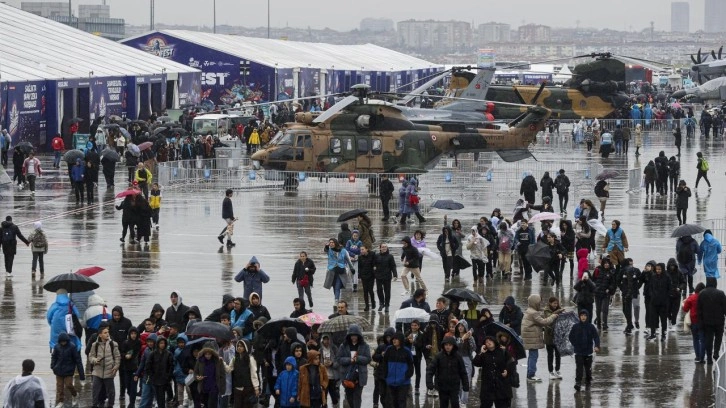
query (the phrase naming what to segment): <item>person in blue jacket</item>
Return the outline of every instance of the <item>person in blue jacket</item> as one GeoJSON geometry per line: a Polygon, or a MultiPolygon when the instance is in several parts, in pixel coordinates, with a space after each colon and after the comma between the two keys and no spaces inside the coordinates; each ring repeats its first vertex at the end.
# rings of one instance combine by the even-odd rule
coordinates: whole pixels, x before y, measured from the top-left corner
{"type": "Polygon", "coordinates": [[[285,359],[284,365],[286,370],[278,375],[274,388],[276,396],[280,402],[280,407],[299,407],[298,398],[298,384],[299,374],[296,361],[293,356],[290,356],[285,359]]]}
{"type": "Polygon", "coordinates": [[[704,238],[700,245],[700,249],[697,255],[699,266],[703,264],[703,268],[706,278],[712,278],[719,279],[720,277],[718,266],[718,257],[722,250],[721,244],[717,239],[713,237],[711,230],[706,230],[703,236],[704,238]]]}
{"type": "Polygon", "coordinates": [[[236,282],[242,282],[244,286],[244,298],[248,299],[252,293],[257,293],[261,300],[263,295],[262,286],[263,283],[268,283],[270,279],[268,275],[260,268],[260,264],[257,258],[253,256],[245,267],[234,278],[236,282]]]}
{"type": "Polygon", "coordinates": [[[386,350],[383,356],[382,370],[388,388],[388,392],[394,408],[405,408],[407,396],[411,385],[411,378],[414,373],[413,355],[410,350],[404,347],[404,336],[400,331],[393,336],[392,343],[386,350]]]}
{"type": "MultiPolygon", "coordinates": [[[[51,350],[53,350],[61,333],[67,333],[66,322],[66,315],[70,312],[77,317],[79,316],[78,310],[71,302],[68,296],[67,291],[63,289],[59,289],[56,293],[56,300],[49,308],[46,315],[47,322],[50,327],[50,338],[49,345],[51,350]]],[[[70,334],[71,341],[76,347],[77,351],[81,351],[81,342],[79,338],[71,333],[70,334]]]]}
{"type": "Polygon", "coordinates": [[[80,381],[85,381],[84,369],[80,353],[73,344],[70,343],[70,336],[66,333],[61,333],[58,338],[58,342],[54,347],[51,359],[51,368],[56,377],[56,404],[63,405],[64,401],[65,390],[68,389],[72,396],[72,406],[78,406],[77,396],[78,394],[73,384],[73,379],[76,368],[78,370],[80,381]]]}
{"type": "Polygon", "coordinates": [[[575,391],[580,391],[581,387],[581,381],[584,373],[586,387],[590,386],[592,379],[592,370],[593,352],[599,352],[600,340],[598,332],[596,328],[593,324],[588,322],[589,312],[583,308],[579,313],[579,323],[572,326],[569,335],[569,341],[573,346],[576,363],[575,391]]]}

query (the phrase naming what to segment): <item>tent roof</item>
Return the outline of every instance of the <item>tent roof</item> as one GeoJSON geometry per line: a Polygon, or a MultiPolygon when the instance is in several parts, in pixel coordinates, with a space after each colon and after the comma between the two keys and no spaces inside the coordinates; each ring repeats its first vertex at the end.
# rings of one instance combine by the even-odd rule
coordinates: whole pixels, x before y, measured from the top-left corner
{"type": "MultiPolygon", "coordinates": [[[[179,30],[163,30],[157,32],[268,66],[280,68],[310,68],[365,71],[400,71],[414,69],[439,68],[443,66],[372,44],[354,45],[340,45],[279,40],[179,30]]],[[[124,40],[125,43],[131,42],[136,38],[151,34],[147,33],[144,35],[124,40]]]]}
{"type": "Polygon", "coordinates": [[[21,10],[11,6],[0,3],[0,78],[4,81],[16,82],[20,81],[98,77],[112,77],[161,74],[163,69],[168,73],[198,72],[196,69],[134,49],[115,42],[21,10]]]}

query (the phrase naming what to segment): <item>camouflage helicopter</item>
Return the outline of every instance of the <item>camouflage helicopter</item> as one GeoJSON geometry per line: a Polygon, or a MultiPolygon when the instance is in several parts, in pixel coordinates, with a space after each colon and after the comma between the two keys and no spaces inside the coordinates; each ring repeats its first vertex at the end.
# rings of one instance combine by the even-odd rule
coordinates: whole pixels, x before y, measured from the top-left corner
{"type": "Polygon", "coordinates": [[[254,167],[274,170],[349,173],[359,172],[366,173],[423,173],[434,167],[442,155],[472,152],[497,152],[504,161],[516,161],[533,156],[528,148],[536,139],[537,133],[542,130],[551,113],[548,109],[536,106],[530,107],[512,122],[505,124],[445,120],[437,124],[415,122],[405,115],[401,107],[390,103],[369,99],[369,86],[357,85],[352,88],[354,93],[321,114],[307,112],[296,114],[296,123],[290,123],[276,135],[267,147],[254,153],[252,157],[254,167]]]}
{"type": "MultiPolygon", "coordinates": [[[[594,58],[595,60],[575,66],[572,71],[574,77],[561,87],[548,86],[543,89],[539,86],[529,85],[491,85],[485,99],[495,103],[494,116],[501,119],[511,119],[523,113],[527,109],[521,106],[504,105],[500,103],[539,105],[550,109],[553,117],[559,119],[606,118],[625,105],[629,98],[625,91],[625,64],[641,65],[651,69],[662,69],[664,64],[638,58],[614,55],[610,53],[594,53],[573,58],[594,58]]],[[[511,66],[507,69],[521,68],[521,66],[511,66]]],[[[544,62],[562,61],[558,59],[544,62]]]]}

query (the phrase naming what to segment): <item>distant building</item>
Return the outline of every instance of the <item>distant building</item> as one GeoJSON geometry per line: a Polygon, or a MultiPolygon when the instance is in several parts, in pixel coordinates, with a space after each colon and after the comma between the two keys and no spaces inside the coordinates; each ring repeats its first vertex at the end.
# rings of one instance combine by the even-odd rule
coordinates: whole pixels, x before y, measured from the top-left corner
{"type": "Polygon", "coordinates": [[[690,17],[689,10],[689,3],[685,2],[672,2],[671,5],[671,32],[681,32],[685,33],[689,32],[689,21],[690,17]]]}
{"type": "Polygon", "coordinates": [[[428,20],[424,21],[410,20],[398,22],[397,26],[399,39],[399,45],[409,48],[418,49],[435,49],[458,50],[470,49],[472,46],[472,32],[470,23],[461,21],[442,21],[428,20]]]}
{"type": "Polygon", "coordinates": [[[545,43],[551,41],[551,28],[548,26],[532,24],[528,24],[519,27],[518,30],[519,42],[539,43],[545,43]]]}
{"type": "Polygon", "coordinates": [[[360,31],[379,32],[386,32],[394,30],[394,24],[393,20],[385,18],[364,18],[360,23],[360,31]]]}
{"type": "Polygon", "coordinates": [[[511,26],[508,24],[492,22],[478,25],[478,33],[480,44],[497,43],[507,43],[511,41],[511,26]]]}
{"type": "Polygon", "coordinates": [[[78,5],[78,16],[69,17],[69,7],[67,2],[21,2],[21,10],[29,12],[79,29],[99,36],[113,40],[120,40],[126,37],[125,32],[125,19],[111,18],[110,6],[106,5],[78,5]]]}
{"type": "Polygon", "coordinates": [[[705,20],[704,31],[712,33],[722,33],[726,32],[726,2],[723,0],[705,0],[705,20]]]}

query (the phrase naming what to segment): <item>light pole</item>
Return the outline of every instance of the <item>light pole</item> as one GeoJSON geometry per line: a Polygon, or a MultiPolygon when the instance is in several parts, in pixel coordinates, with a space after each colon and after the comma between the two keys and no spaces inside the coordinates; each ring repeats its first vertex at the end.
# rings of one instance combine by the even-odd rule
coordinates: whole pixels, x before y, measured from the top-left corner
{"type": "Polygon", "coordinates": [[[216,33],[216,0],[213,0],[213,33],[217,34],[216,33]]]}
{"type": "Polygon", "coordinates": [[[154,30],[155,22],[154,23],[155,17],[155,0],[150,0],[150,31],[152,31],[154,30]]]}
{"type": "Polygon", "coordinates": [[[267,38],[270,39],[270,0],[267,0],[267,38]]]}

